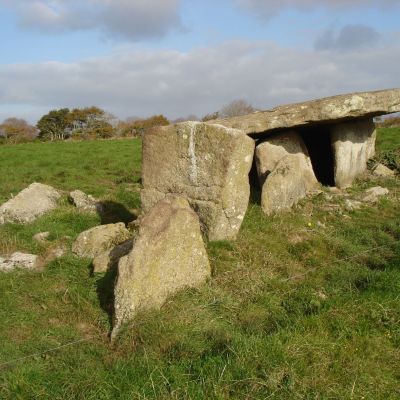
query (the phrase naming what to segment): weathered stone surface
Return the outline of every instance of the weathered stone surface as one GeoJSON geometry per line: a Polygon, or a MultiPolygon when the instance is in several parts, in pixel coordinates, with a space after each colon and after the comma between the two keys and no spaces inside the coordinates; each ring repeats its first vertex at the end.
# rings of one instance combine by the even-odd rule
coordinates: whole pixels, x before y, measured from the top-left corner
{"type": "Polygon", "coordinates": [[[50,232],[40,232],[36,234],[33,237],[34,240],[40,243],[46,243],[47,240],[50,235],[50,232]]]}
{"type": "Polygon", "coordinates": [[[380,91],[357,93],[342,95],[311,101],[277,107],[271,110],[253,113],[247,115],[230,118],[211,121],[208,123],[215,123],[228,127],[242,130],[248,134],[267,134],[272,131],[277,130],[289,129],[302,126],[319,124],[334,123],[398,112],[400,111],[400,88],[380,91]]]}
{"type": "Polygon", "coordinates": [[[318,185],[307,149],[300,135],[294,131],[288,131],[283,133],[273,136],[257,146],[256,149],[255,156],[256,164],[261,186],[262,186],[268,176],[276,167],[279,162],[288,155],[297,156],[302,160],[302,170],[305,175],[305,181],[307,184],[306,191],[315,189],[318,185]]]}
{"type": "Polygon", "coordinates": [[[129,239],[110,250],[105,251],[95,257],[93,261],[93,273],[103,273],[112,268],[117,267],[119,259],[126,255],[132,250],[133,246],[133,239],[129,239]]]}
{"type": "Polygon", "coordinates": [[[375,155],[375,143],[376,135],[375,126],[372,120],[368,119],[334,125],[331,129],[331,138],[334,155],[334,173],[335,185],[340,188],[345,188],[351,186],[355,179],[366,173],[367,169],[367,161],[375,155]]]}
{"type": "Polygon", "coordinates": [[[74,191],[70,192],[68,197],[70,202],[78,209],[83,211],[94,212],[102,212],[102,207],[98,200],[92,196],[85,193],[79,190],[74,191]]]}
{"type": "Polygon", "coordinates": [[[251,168],[254,151],[254,141],[240,131],[219,126],[196,122],[187,122],[176,125],[158,128],[144,135],[143,144],[143,155],[142,178],[143,188],[141,195],[143,210],[146,212],[169,193],[183,196],[188,199],[191,205],[199,216],[203,228],[210,240],[234,239],[239,230],[247,209],[250,191],[248,175],[251,168]]]}
{"type": "Polygon", "coordinates": [[[377,187],[373,187],[365,191],[361,198],[362,201],[370,203],[374,203],[378,201],[380,197],[384,196],[389,194],[389,189],[385,188],[379,186],[377,187]]]}
{"type": "Polygon", "coordinates": [[[57,207],[57,201],[61,196],[57,190],[50,186],[38,183],[33,183],[23,190],[14,197],[5,203],[0,208],[0,224],[9,223],[28,223],[33,221],[40,216],[57,207]]]}
{"type": "Polygon", "coordinates": [[[261,205],[264,212],[268,215],[288,210],[295,205],[298,201],[306,196],[308,191],[314,185],[318,185],[314,177],[310,179],[309,170],[305,169],[304,156],[300,154],[295,154],[286,156],[280,160],[275,168],[268,176],[262,188],[261,205]]]}
{"type": "Polygon", "coordinates": [[[103,252],[112,250],[117,245],[129,239],[130,234],[123,223],[118,223],[116,224],[100,225],[83,232],[76,239],[72,246],[73,253],[81,257],[94,258],[103,252]]]}
{"type": "Polygon", "coordinates": [[[356,200],[346,199],[345,198],[344,206],[345,210],[350,211],[352,211],[360,209],[363,204],[362,202],[356,200]]]}
{"type": "Polygon", "coordinates": [[[372,172],[373,172],[373,175],[381,177],[388,177],[395,176],[395,172],[384,165],[380,163],[378,163],[374,168],[372,172]]]}
{"type": "Polygon", "coordinates": [[[264,211],[269,214],[290,209],[295,204],[308,193],[316,190],[319,186],[318,182],[315,176],[309,155],[306,147],[300,135],[294,131],[287,131],[271,137],[256,147],[256,163],[262,189],[261,204],[264,211]]]}
{"type": "Polygon", "coordinates": [[[36,255],[23,253],[19,252],[15,252],[9,258],[4,258],[0,257],[0,272],[9,272],[14,270],[18,268],[31,270],[36,268],[38,256],[36,255]]]}
{"type": "Polygon", "coordinates": [[[122,323],[132,319],[139,310],[154,308],[159,308],[169,296],[186,287],[196,287],[205,281],[210,275],[210,266],[201,234],[198,216],[191,209],[186,199],[171,196],[167,196],[148,212],[141,222],[139,234],[131,253],[120,260],[118,268],[118,277],[115,289],[115,319],[113,335],[115,335],[122,323]]]}

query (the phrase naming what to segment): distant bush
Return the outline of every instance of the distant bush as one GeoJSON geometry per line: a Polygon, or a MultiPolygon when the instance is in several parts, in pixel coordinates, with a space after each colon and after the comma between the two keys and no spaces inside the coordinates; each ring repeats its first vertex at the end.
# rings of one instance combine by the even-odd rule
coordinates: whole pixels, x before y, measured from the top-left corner
{"type": "Polygon", "coordinates": [[[12,143],[12,144],[29,142],[35,139],[38,133],[37,129],[22,119],[14,118],[9,118],[5,120],[0,125],[0,136],[1,140],[5,143],[12,143]]]}
{"type": "Polygon", "coordinates": [[[166,126],[170,124],[170,122],[165,116],[161,115],[156,115],[146,119],[138,119],[129,121],[122,121],[118,124],[116,129],[117,131],[117,136],[124,137],[139,137],[145,133],[149,129],[159,126],[166,126]]]}

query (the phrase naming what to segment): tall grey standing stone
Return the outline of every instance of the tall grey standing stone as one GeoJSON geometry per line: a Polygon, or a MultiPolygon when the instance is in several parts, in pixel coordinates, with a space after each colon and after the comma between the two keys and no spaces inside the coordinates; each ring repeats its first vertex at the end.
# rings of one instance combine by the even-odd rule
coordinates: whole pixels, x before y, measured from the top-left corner
{"type": "Polygon", "coordinates": [[[264,212],[268,215],[277,212],[288,210],[311,191],[315,190],[319,185],[314,173],[311,161],[306,147],[300,135],[294,131],[288,131],[274,136],[257,146],[256,151],[256,163],[260,181],[262,188],[261,205],[264,212]]]}
{"type": "Polygon", "coordinates": [[[150,210],[154,205],[168,194],[175,194],[187,198],[189,202],[198,215],[203,229],[210,240],[217,240],[234,239],[238,233],[248,206],[250,188],[248,175],[252,165],[254,150],[254,141],[239,130],[228,128],[218,125],[195,122],[185,122],[172,126],[157,128],[144,135],[143,144],[142,189],[141,198],[144,212],[150,210]]]}
{"type": "Polygon", "coordinates": [[[51,186],[39,183],[33,183],[20,192],[14,197],[2,205],[0,207],[0,224],[9,223],[30,223],[40,216],[56,208],[57,206],[57,200],[62,196],[59,192],[51,186]]]}
{"type": "Polygon", "coordinates": [[[356,178],[361,176],[367,172],[367,161],[375,155],[375,148],[376,132],[374,123],[372,119],[365,119],[359,121],[347,122],[334,125],[331,129],[331,138],[334,155],[334,175],[335,185],[340,188],[350,187],[356,178]]]}
{"type": "Polygon", "coordinates": [[[202,238],[198,216],[191,209],[186,199],[173,196],[168,196],[149,211],[142,219],[137,239],[130,254],[120,259],[118,267],[118,276],[115,288],[115,314],[113,334],[114,338],[121,325],[134,317],[138,311],[154,308],[159,308],[169,296],[186,287],[196,287],[205,281],[211,274],[210,266],[202,238]]]}

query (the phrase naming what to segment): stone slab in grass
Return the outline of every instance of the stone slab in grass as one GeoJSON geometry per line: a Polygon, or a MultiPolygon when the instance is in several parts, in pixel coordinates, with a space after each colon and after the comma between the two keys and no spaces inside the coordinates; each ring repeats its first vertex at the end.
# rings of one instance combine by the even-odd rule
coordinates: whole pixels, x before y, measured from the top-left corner
{"type": "Polygon", "coordinates": [[[111,251],[116,246],[124,242],[130,238],[130,233],[126,228],[124,223],[118,223],[114,224],[100,225],[80,233],[72,246],[73,253],[80,257],[94,258],[99,255],[107,251],[111,251]]]}
{"type": "Polygon", "coordinates": [[[51,186],[39,183],[33,183],[2,205],[0,207],[0,224],[9,223],[28,223],[32,222],[40,216],[56,208],[57,206],[57,202],[61,196],[59,192],[51,186]]]}

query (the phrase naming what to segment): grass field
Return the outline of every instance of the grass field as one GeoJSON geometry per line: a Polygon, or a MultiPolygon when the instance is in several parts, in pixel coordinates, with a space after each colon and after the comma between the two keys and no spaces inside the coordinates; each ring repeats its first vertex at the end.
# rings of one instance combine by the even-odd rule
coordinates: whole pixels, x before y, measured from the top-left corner
{"type": "MultiPolygon", "coordinates": [[[[400,399],[400,182],[398,178],[372,178],[354,186],[347,194],[354,196],[367,187],[381,185],[390,188],[390,194],[376,205],[351,212],[339,212],[336,207],[344,202],[343,198],[328,200],[322,195],[301,203],[293,212],[275,217],[264,216],[259,205],[252,201],[237,241],[207,244],[213,271],[213,279],[198,290],[187,290],[172,298],[161,310],[138,316],[113,345],[109,343],[110,318],[109,313],[113,279],[107,275],[90,275],[90,261],[69,254],[47,266],[42,272],[29,273],[20,271],[0,275],[0,399],[355,399],[400,399]],[[14,362],[6,363],[32,354],[37,355],[14,362]],[[72,342],[70,346],[42,353],[72,342]]],[[[113,204],[111,216],[122,217],[139,206],[140,144],[139,140],[123,140],[71,143],[52,143],[0,146],[0,203],[34,181],[46,182],[62,190],[81,189],[113,204]]],[[[50,246],[63,240],[70,244],[79,232],[102,222],[98,217],[79,213],[64,199],[57,210],[26,226],[8,225],[0,226],[0,254],[20,250],[43,253],[47,246],[35,243],[31,236],[40,231],[51,231],[50,246]]],[[[400,150],[400,129],[386,129],[379,132],[378,143],[380,154],[400,150]]]]}

